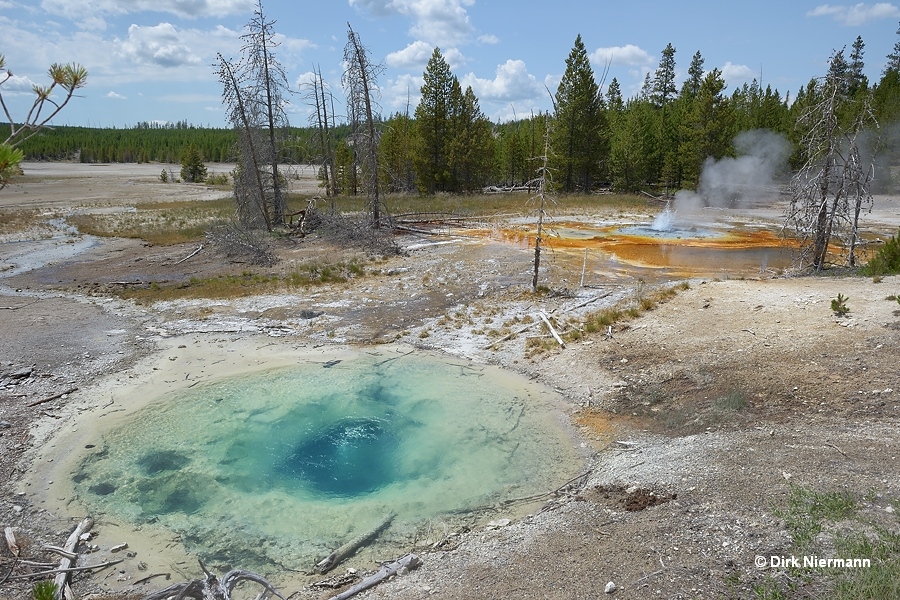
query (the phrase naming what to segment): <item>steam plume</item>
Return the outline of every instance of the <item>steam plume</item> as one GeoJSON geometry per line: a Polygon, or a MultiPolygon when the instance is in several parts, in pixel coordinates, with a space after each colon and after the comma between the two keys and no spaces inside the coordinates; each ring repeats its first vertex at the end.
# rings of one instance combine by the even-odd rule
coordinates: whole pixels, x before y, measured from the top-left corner
{"type": "Polygon", "coordinates": [[[705,207],[736,207],[773,194],[773,186],[779,177],[787,173],[787,161],[791,152],[791,145],[782,135],[766,130],[752,130],[738,134],[733,143],[738,156],[719,159],[707,158],[704,164],[697,192],[682,190],[675,194],[675,211],[686,213],[705,207]]]}

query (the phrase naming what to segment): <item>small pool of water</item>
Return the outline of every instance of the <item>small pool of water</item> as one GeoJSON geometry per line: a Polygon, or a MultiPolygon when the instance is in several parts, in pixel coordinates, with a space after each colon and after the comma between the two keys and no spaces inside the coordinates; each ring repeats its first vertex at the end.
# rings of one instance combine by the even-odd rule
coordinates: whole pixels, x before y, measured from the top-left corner
{"type": "MultiPolygon", "coordinates": [[[[543,246],[554,251],[554,265],[570,273],[571,280],[576,280],[586,269],[589,273],[585,281],[589,284],[622,277],[666,280],[675,278],[732,275],[736,276],[755,275],[767,270],[780,270],[790,267],[792,260],[791,244],[784,241],[776,232],[760,227],[750,227],[738,224],[686,223],[673,220],[643,223],[583,223],[571,221],[557,222],[547,227],[543,246]]],[[[532,248],[536,232],[530,225],[492,233],[496,239],[532,248]]]]}
{"type": "Polygon", "coordinates": [[[414,539],[428,536],[423,532],[465,514],[469,517],[503,501],[553,490],[580,471],[583,459],[560,420],[555,394],[518,377],[489,367],[416,353],[326,361],[225,380],[180,393],[148,406],[94,442],[74,471],[75,491],[88,506],[135,524],[153,524],[178,532],[189,550],[208,560],[265,571],[277,566],[303,571],[341,545],[394,516],[380,540],[408,549],[414,539]]]}

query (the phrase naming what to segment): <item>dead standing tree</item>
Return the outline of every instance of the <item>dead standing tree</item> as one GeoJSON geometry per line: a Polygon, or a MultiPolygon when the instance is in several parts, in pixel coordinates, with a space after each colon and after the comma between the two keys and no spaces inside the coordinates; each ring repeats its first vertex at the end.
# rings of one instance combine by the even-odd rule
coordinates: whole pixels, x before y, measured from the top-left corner
{"type": "Polygon", "coordinates": [[[284,108],[285,104],[285,93],[290,91],[285,71],[272,52],[279,45],[275,40],[274,27],[275,21],[266,20],[261,0],[257,0],[257,8],[247,26],[248,32],[240,37],[244,42],[242,53],[244,57],[244,66],[250,86],[250,99],[257,105],[256,112],[261,118],[261,127],[265,134],[264,159],[270,170],[272,197],[273,225],[282,225],[286,209],[282,180],[278,169],[281,156],[280,148],[282,144],[280,132],[287,131],[288,121],[284,108]]]}
{"type": "Polygon", "coordinates": [[[538,169],[538,177],[527,184],[530,189],[534,184],[537,188],[536,195],[531,199],[538,204],[538,219],[535,243],[534,265],[532,283],[532,291],[537,293],[540,261],[544,217],[546,213],[546,206],[549,200],[548,191],[551,180],[548,165],[550,130],[550,121],[548,117],[545,121],[544,151],[542,156],[534,160],[541,160],[541,165],[538,169]]]}
{"type": "MultiPolygon", "coordinates": [[[[319,133],[319,142],[321,161],[321,171],[327,197],[333,197],[338,194],[334,151],[332,145],[331,130],[334,126],[329,123],[328,100],[333,98],[322,76],[320,66],[313,72],[312,91],[306,98],[312,100],[312,104],[315,108],[315,113],[309,118],[319,133]]],[[[332,199],[332,213],[334,213],[334,204],[332,199]]],[[[332,124],[334,118],[332,109],[332,124]]]]}
{"type": "Polygon", "coordinates": [[[217,74],[223,86],[223,100],[226,106],[227,118],[239,133],[238,152],[238,165],[234,179],[234,189],[238,219],[243,226],[253,230],[262,221],[268,231],[272,231],[272,221],[267,200],[266,186],[259,160],[260,154],[257,150],[258,142],[258,131],[255,125],[255,116],[251,111],[254,105],[247,96],[247,90],[242,84],[242,77],[231,62],[218,53],[218,67],[217,74]]]}
{"type": "Polygon", "coordinates": [[[283,224],[286,207],[283,189],[283,178],[279,172],[282,144],[280,131],[286,131],[288,126],[285,110],[285,93],[290,91],[285,73],[272,52],[278,46],[273,28],[275,22],[267,20],[264,14],[261,0],[258,0],[257,7],[247,26],[247,33],[241,36],[244,44],[241,50],[242,58],[237,62],[228,61],[219,53],[216,72],[223,87],[223,98],[228,118],[239,134],[237,151],[238,166],[235,178],[235,194],[240,224],[252,230],[264,224],[267,230],[283,224]]]}
{"type": "Polygon", "coordinates": [[[352,138],[355,162],[362,176],[364,188],[368,197],[369,208],[372,218],[372,226],[377,229],[380,225],[381,211],[381,203],[379,191],[378,151],[379,133],[375,125],[373,93],[377,90],[377,78],[383,71],[383,65],[371,63],[368,51],[362,44],[358,35],[352,29],[348,22],[348,40],[344,52],[345,71],[342,78],[342,83],[347,97],[348,113],[351,117],[352,138]],[[365,119],[364,123],[359,122],[361,118],[365,119]]]}
{"type": "Polygon", "coordinates": [[[857,247],[859,243],[859,218],[862,211],[872,207],[871,185],[874,175],[874,163],[871,158],[865,159],[860,147],[863,139],[876,124],[867,96],[858,107],[847,93],[847,82],[840,69],[834,67],[843,60],[842,51],[832,56],[830,73],[814,85],[815,99],[801,116],[799,123],[808,128],[802,143],[808,160],[791,181],[792,196],[784,228],[791,231],[800,242],[798,261],[800,268],[810,265],[818,272],[824,269],[832,243],[836,241],[843,250],[846,264],[855,267],[857,247]]]}

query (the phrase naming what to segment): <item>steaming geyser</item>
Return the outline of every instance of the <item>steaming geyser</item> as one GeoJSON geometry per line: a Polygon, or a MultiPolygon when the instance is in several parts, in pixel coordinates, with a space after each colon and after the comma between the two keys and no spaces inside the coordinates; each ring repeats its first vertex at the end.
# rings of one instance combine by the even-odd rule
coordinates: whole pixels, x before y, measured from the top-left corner
{"type": "Polygon", "coordinates": [[[669,232],[675,229],[675,213],[670,204],[668,201],[663,211],[658,215],[656,217],[650,226],[650,230],[661,232],[669,232]]]}
{"type": "Polygon", "coordinates": [[[304,365],[291,369],[226,380],[152,404],[100,439],[89,441],[90,452],[75,473],[76,490],[89,507],[145,527],[154,525],[179,532],[189,550],[235,565],[266,570],[274,561],[288,568],[302,570],[390,514],[397,513],[388,536],[406,548],[419,527],[507,499],[518,498],[553,489],[580,471],[582,461],[567,432],[557,423],[553,392],[496,369],[421,355],[383,355],[304,365]]]}

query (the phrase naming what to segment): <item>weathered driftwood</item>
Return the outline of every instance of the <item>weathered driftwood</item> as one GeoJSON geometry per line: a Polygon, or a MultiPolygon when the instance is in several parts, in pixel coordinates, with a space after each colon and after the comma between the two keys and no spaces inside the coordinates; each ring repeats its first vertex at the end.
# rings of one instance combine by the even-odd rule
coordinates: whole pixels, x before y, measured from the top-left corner
{"type": "Polygon", "coordinates": [[[165,589],[146,596],[145,600],[191,599],[196,600],[231,600],[231,594],[238,583],[245,580],[255,582],[266,589],[257,598],[266,597],[269,593],[281,599],[285,600],[284,596],[275,589],[273,585],[260,575],[246,570],[235,569],[228,572],[220,579],[208,570],[201,560],[200,565],[205,575],[204,579],[195,579],[189,582],[172,585],[165,589]]]}
{"type": "Polygon", "coordinates": [[[45,545],[42,547],[42,551],[54,553],[65,558],[68,558],[72,560],[77,560],[77,554],[73,552],[68,551],[63,548],[57,546],[49,545],[45,545]]]}
{"type": "Polygon", "coordinates": [[[315,565],[315,572],[321,574],[325,573],[333,568],[347,557],[355,553],[358,549],[374,540],[379,535],[388,528],[396,515],[391,512],[379,525],[338,548],[328,556],[315,565]]]}
{"type": "MultiPolygon", "coordinates": [[[[12,581],[43,578],[48,575],[67,575],[72,573],[102,569],[124,562],[124,559],[118,559],[93,565],[87,565],[80,567],[57,568],[51,565],[44,571],[35,572],[9,577],[8,579],[12,581]]],[[[21,561],[21,564],[28,565],[27,561],[21,561]]]]}
{"type": "Polygon", "coordinates": [[[65,395],[73,393],[79,389],[76,386],[65,391],[33,402],[27,405],[30,407],[33,407],[58,399],[65,395]]]}
{"type": "Polygon", "coordinates": [[[545,313],[541,311],[538,313],[541,319],[548,328],[550,332],[559,345],[563,348],[565,348],[565,344],[552,325],[549,319],[545,313]]]}
{"type": "Polygon", "coordinates": [[[158,577],[165,577],[166,580],[169,580],[171,577],[171,573],[166,572],[164,573],[155,573],[147,576],[143,578],[137,580],[132,583],[132,586],[140,585],[158,577]]]}
{"type": "Polygon", "coordinates": [[[4,531],[5,538],[8,548],[13,555],[17,557],[19,556],[19,547],[15,535],[13,527],[6,527],[4,531]]]}
{"type": "Polygon", "coordinates": [[[184,258],[176,262],[173,266],[175,265],[179,265],[185,262],[203,250],[204,246],[203,244],[200,244],[199,247],[184,258]]]}
{"type": "MultiPolygon", "coordinates": [[[[77,556],[76,554],[76,558],[63,557],[60,562],[57,575],[54,580],[56,588],[55,600],[74,600],[75,597],[68,583],[70,575],[69,569],[74,566],[77,556]]],[[[88,532],[92,528],[94,521],[92,517],[88,516],[81,521],[67,539],[63,547],[64,551],[70,554],[74,554],[77,545],[82,535],[88,532]]]]}
{"type": "Polygon", "coordinates": [[[420,565],[421,561],[416,554],[409,554],[393,562],[382,566],[380,570],[375,574],[364,579],[359,583],[337,595],[332,597],[330,600],[345,600],[380,583],[385,580],[395,575],[403,569],[410,570],[414,569],[420,565]]]}

